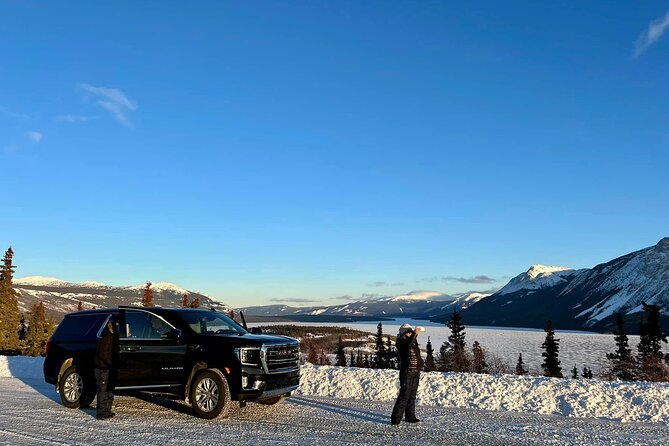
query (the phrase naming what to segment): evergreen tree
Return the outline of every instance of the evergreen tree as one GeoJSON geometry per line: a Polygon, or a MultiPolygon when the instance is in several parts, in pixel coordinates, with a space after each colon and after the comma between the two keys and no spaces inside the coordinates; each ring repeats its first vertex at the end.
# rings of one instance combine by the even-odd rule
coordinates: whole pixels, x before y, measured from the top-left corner
{"type": "Polygon", "coordinates": [[[154,306],[153,295],[153,291],[151,288],[152,283],[150,282],[146,282],[146,284],[143,290],[143,294],[141,302],[142,306],[147,307],[154,306]]]}
{"type": "Polygon", "coordinates": [[[521,375],[519,376],[525,375],[529,372],[524,368],[524,362],[522,358],[522,353],[519,353],[519,354],[515,370],[516,375],[521,375]]]}
{"type": "Polygon", "coordinates": [[[318,353],[314,344],[310,344],[309,346],[307,358],[307,362],[311,363],[313,365],[317,365],[319,364],[319,360],[318,353]]]}
{"type": "Polygon", "coordinates": [[[464,372],[470,370],[470,359],[465,348],[466,344],[465,339],[465,328],[463,320],[457,310],[454,310],[452,315],[446,326],[452,331],[448,338],[448,342],[450,346],[449,350],[443,355],[441,355],[442,351],[440,349],[440,359],[442,363],[440,369],[448,371],[464,372]]]}
{"type": "Polygon", "coordinates": [[[363,367],[368,368],[370,368],[370,364],[369,355],[367,354],[365,354],[364,357],[363,367]]]}
{"type": "Polygon", "coordinates": [[[21,314],[18,307],[17,294],[13,287],[13,276],[15,267],[12,262],[14,253],[10,246],[5,253],[0,271],[0,352],[7,354],[18,354],[21,346],[19,339],[20,325],[21,314]]]}
{"type": "Polygon", "coordinates": [[[472,369],[475,373],[488,373],[488,368],[487,364],[485,360],[485,354],[483,350],[478,341],[474,341],[472,351],[473,354],[472,369]]]}
{"type": "Polygon", "coordinates": [[[185,308],[190,308],[190,303],[188,294],[183,294],[182,299],[182,307],[185,308]]]}
{"type": "Polygon", "coordinates": [[[606,355],[611,364],[609,370],[609,374],[612,378],[616,378],[622,380],[633,380],[637,377],[635,373],[636,367],[635,359],[633,356],[624,327],[624,321],[621,313],[617,313],[617,330],[614,332],[615,336],[614,338],[617,348],[615,352],[606,355]]]}
{"type": "Polygon", "coordinates": [[[660,307],[657,305],[652,305],[642,302],[643,308],[646,315],[646,321],[641,320],[640,327],[640,341],[638,345],[639,372],[642,378],[649,381],[665,381],[669,378],[669,374],[667,368],[662,362],[664,356],[661,350],[662,342],[666,343],[667,339],[663,333],[659,322],[660,314],[660,307]]]}
{"type": "Polygon", "coordinates": [[[79,300],[78,303],[77,307],[77,311],[82,311],[83,309],[83,304],[81,300],[79,300]]]}
{"type": "Polygon", "coordinates": [[[440,348],[438,362],[437,366],[439,371],[450,371],[449,353],[451,349],[451,345],[448,341],[444,341],[440,348]]]}
{"type": "Polygon", "coordinates": [[[331,363],[328,357],[324,352],[322,349],[320,352],[319,360],[318,360],[320,365],[331,365],[331,363]]]}
{"type": "Polygon", "coordinates": [[[18,333],[19,340],[22,345],[26,345],[25,344],[27,337],[27,333],[28,327],[27,322],[23,313],[21,313],[20,325],[19,334],[18,333]]]}
{"type": "Polygon", "coordinates": [[[542,364],[542,368],[544,371],[544,376],[551,377],[562,378],[563,376],[561,371],[560,362],[558,358],[559,350],[559,339],[556,339],[551,319],[548,320],[545,328],[546,336],[545,340],[542,344],[541,348],[543,349],[542,356],[544,360],[542,364]]]}
{"type": "Polygon", "coordinates": [[[357,350],[356,361],[356,366],[359,367],[364,367],[364,363],[362,351],[359,349],[357,350]]]}
{"type": "Polygon", "coordinates": [[[426,346],[426,357],[424,365],[424,370],[430,372],[436,370],[436,366],[434,356],[434,351],[433,347],[431,343],[430,336],[428,339],[426,346]]]}
{"type": "Polygon", "coordinates": [[[383,336],[383,330],[382,323],[377,324],[377,332],[375,338],[376,349],[375,362],[376,367],[381,369],[385,369],[389,367],[388,358],[388,353],[385,347],[383,336]]]}
{"type": "Polygon", "coordinates": [[[399,354],[397,350],[393,345],[390,337],[386,337],[386,350],[388,358],[388,368],[393,369],[397,369],[399,365],[399,354]]]}
{"type": "Polygon", "coordinates": [[[336,365],[345,367],[347,364],[343,341],[341,335],[338,340],[336,356],[336,365]]]}
{"type": "Polygon", "coordinates": [[[199,297],[195,297],[197,298],[193,299],[190,305],[191,308],[199,308],[201,305],[199,297]]]}
{"type": "Polygon", "coordinates": [[[350,354],[350,362],[349,366],[352,367],[357,367],[356,363],[355,362],[355,358],[353,349],[351,347],[350,354]]]}
{"type": "Polygon", "coordinates": [[[27,348],[26,349],[26,354],[32,356],[39,356],[45,353],[46,344],[51,330],[49,322],[46,317],[45,308],[42,302],[38,304],[33,304],[29,321],[26,339],[27,348]]]}
{"type": "MultiPolygon", "coordinates": [[[[573,379],[578,379],[578,370],[576,366],[576,364],[572,370],[571,368],[572,378],[573,379]]],[[[586,377],[585,374],[585,368],[584,371],[584,378],[586,377]]]]}

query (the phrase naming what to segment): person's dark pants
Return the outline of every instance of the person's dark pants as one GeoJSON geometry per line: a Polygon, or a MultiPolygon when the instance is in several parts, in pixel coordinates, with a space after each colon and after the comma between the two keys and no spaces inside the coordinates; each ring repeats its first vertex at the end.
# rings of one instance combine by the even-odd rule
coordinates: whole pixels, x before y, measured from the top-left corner
{"type": "Polygon", "coordinates": [[[111,414],[113,399],[113,394],[110,390],[108,392],[109,384],[110,371],[96,368],[94,372],[97,385],[97,416],[106,416],[111,414]]]}
{"type": "Polygon", "coordinates": [[[391,421],[394,423],[399,423],[404,415],[406,420],[416,420],[415,409],[415,401],[420,378],[420,371],[400,371],[400,388],[398,396],[392,412],[391,421]]]}

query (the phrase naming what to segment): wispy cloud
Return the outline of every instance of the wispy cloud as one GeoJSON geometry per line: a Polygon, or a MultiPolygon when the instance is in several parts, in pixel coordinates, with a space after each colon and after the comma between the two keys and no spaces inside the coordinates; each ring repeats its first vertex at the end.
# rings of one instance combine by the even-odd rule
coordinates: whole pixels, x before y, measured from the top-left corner
{"type": "Polygon", "coordinates": [[[486,275],[478,275],[476,276],[467,278],[465,277],[455,277],[449,276],[444,278],[445,281],[454,281],[462,283],[486,284],[497,282],[497,280],[486,275]]]}
{"type": "Polygon", "coordinates": [[[342,295],[340,296],[332,297],[329,299],[334,300],[354,300],[353,296],[349,295],[342,295]]]}
{"type": "Polygon", "coordinates": [[[405,286],[404,282],[394,282],[390,283],[385,281],[378,281],[365,284],[369,287],[377,287],[396,286],[405,286]]]}
{"type": "Polygon", "coordinates": [[[638,57],[659,39],[669,27],[669,10],[665,14],[665,15],[651,22],[648,26],[648,28],[636,39],[634,56],[638,57]]]}
{"type": "Polygon", "coordinates": [[[319,301],[317,300],[305,298],[273,298],[269,301],[280,303],[314,303],[319,301]]]}
{"type": "Polygon", "coordinates": [[[427,282],[431,283],[436,282],[451,282],[451,281],[463,283],[474,284],[488,284],[497,282],[499,281],[486,275],[479,275],[471,277],[459,277],[449,276],[439,277],[435,276],[424,278],[419,282],[427,282]]]}
{"type": "Polygon", "coordinates": [[[58,122],[66,122],[71,123],[82,122],[86,122],[95,119],[95,117],[80,115],[65,114],[63,115],[59,115],[54,117],[53,119],[58,122]]]}
{"type": "Polygon", "coordinates": [[[388,285],[388,283],[384,281],[378,281],[374,282],[368,283],[366,285],[370,287],[383,287],[388,285]]]}
{"type": "Polygon", "coordinates": [[[29,119],[29,115],[23,113],[17,112],[14,110],[8,107],[4,106],[0,106],[0,114],[5,116],[8,117],[16,119],[29,119]]]}
{"type": "Polygon", "coordinates": [[[39,132],[35,131],[30,131],[26,132],[26,137],[31,141],[36,144],[40,142],[43,138],[43,134],[39,132]]]}
{"type": "Polygon", "coordinates": [[[96,104],[110,113],[122,124],[128,126],[133,126],[127,115],[131,112],[134,112],[137,108],[136,103],[132,100],[120,89],[105,87],[98,87],[83,83],[78,85],[79,89],[86,93],[88,96],[92,96],[96,100],[96,104]]]}

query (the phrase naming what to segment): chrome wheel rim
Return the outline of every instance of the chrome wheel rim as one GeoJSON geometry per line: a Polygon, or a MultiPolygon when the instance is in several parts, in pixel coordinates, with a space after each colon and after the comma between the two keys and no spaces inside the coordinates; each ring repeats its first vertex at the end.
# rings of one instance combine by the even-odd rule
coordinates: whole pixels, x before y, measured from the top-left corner
{"type": "Polygon", "coordinates": [[[66,399],[70,402],[75,402],[79,400],[83,391],[83,380],[78,373],[72,373],[68,375],[63,385],[63,392],[66,399]]]}
{"type": "Polygon", "coordinates": [[[195,402],[200,410],[204,412],[210,412],[214,410],[219,400],[219,387],[213,379],[209,378],[203,378],[197,385],[195,391],[195,402]]]}

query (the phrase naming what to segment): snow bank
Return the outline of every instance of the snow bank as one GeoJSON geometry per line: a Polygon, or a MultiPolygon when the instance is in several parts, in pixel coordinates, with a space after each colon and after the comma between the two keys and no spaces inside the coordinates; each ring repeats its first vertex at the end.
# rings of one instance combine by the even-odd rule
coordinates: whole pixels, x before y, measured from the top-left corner
{"type": "Polygon", "coordinates": [[[5,377],[13,377],[31,379],[43,379],[43,357],[11,356],[0,356],[0,378],[5,377]]]}
{"type": "MultiPolygon", "coordinates": [[[[422,373],[418,396],[418,404],[425,405],[501,411],[514,411],[544,414],[556,414],[573,417],[600,418],[629,422],[636,421],[669,423],[669,384],[657,383],[628,383],[587,380],[558,379],[538,377],[521,377],[513,375],[494,376],[464,373],[432,373],[422,373]]],[[[336,367],[307,365],[302,368],[300,394],[307,395],[386,401],[395,400],[398,390],[398,372],[389,370],[361,369],[349,369],[336,367]]]]}
{"type": "MultiPolygon", "coordinates": [[[[544,414],[556,414],[572,417],[599,418],[629,422],[656,422],[669,424],[669,384],[637,382],[633,383],[529,377],[509,375],[496,376],[472,374],[431,372],[422,374],[418,395],[418,403],[422,405],[501,411],[513,411],[544,414]]],[[[308,364],[302,367],[301,385],[298,392],[305,395],[384,401],[395,400],[398,390],[398,371],[326,366],[313,366],[308,364]]],[[[10,377],[43,380],[43,357],[0,357],[0,378],[10,377]]]]}

